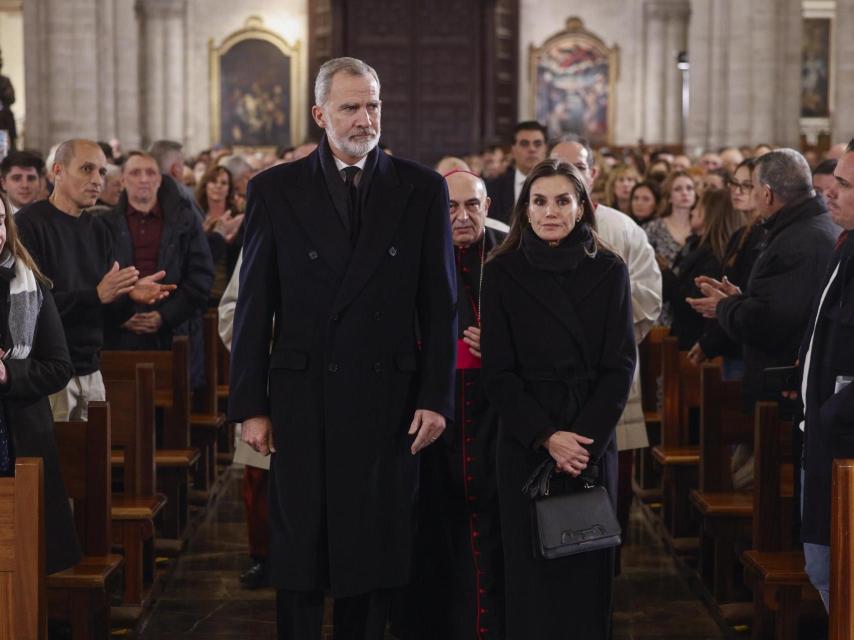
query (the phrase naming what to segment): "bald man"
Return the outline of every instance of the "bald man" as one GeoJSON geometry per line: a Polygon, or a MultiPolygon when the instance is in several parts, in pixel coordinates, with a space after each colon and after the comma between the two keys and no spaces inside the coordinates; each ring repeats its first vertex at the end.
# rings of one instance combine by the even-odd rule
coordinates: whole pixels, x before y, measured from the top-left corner
{"type": "MultiPolygon", "coordinates": [[[[662,278],[654,253],[645,233],[629,216],[602,204],[594,203],[594,213],[597,234],[625,261],[629,272],[636,343],[640,343],[652,327],[660,312],[662,297],[662,278]]],[[[649,446],[641,403],[639,378],[636,370],[628,402],[616,430],[618,449],[620,453],[619,477],[618,494],[617,512],[624,530],[626,530],[631,502],[631,472],[632,450],[649,446]]],[[[568,136],[553,147],[550,156],[572,164],[580,171],[590,192],[596,176],[592,150],[585,139],[574,136],[568,136]]]]}
{"type": "Polygon", "coordinates": [[[446,174],[450,203],[450,215],[457,270],[459,327],[457,357],[455,417],[437,443],[422,453],[419,507],[419,532],[414,579],[393,616],[395,635],[403,640],[461,640],[503,638],[503,566],[498,509],[496,469],[497,414],[488,404],[480,379],[480,291],[483,262],[492,250],[504,240],[506,234],[486,226],[491,202],[482,178],[465,170],[453,170],[446,174]]]}
{"type": "Polygon", "coordinates": [[[158,284],[166,273],[161,271],[140,279],[136,266],[120,268],[115,256],[112,236],[103,220],[86,212],[99,199],[107,172],[107,160],[99,145],[90,140],[71,140],[60,144],[52,166],[55,188],[49,199],[36,202],[20,212],[16,219],[21,239],[43,272],[53,282],[53,295],[61,317],[75,375],[65,389],[49,396],[55,421],[86,420],[89,401],[105,400],[105,391],[99,368],[99,354],[102,347],[105,316],[123,323],[133,314],[133,303],[152,304],[166,297],[176,286],[158,284]]]}

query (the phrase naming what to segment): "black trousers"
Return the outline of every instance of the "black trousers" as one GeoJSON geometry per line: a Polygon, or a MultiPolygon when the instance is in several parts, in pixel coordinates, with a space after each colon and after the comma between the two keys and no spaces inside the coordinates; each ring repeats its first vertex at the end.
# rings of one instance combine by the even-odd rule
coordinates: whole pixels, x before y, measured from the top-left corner
{"type": "MultiPolygon", "coordinates": [[[[383,640],[393,591],[389,590],[379,590],[362,595],[335,599],[333,609],[334,640],[383,640]]],[[[325,596],[323,591],[314,591],[306,592],[277,589],[277,636],[279,640],[321,640],[325,596]]]]}

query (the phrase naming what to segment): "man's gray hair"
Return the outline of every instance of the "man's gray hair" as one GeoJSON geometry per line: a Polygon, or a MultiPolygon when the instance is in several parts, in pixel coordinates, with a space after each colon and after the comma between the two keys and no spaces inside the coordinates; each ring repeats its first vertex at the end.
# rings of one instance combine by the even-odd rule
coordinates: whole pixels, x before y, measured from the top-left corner
{"type": "Polygon", "coordinates": [[[218,166],[225,167],[231,174],[233,180],[238,181],[246,175],[254,172],[253,168],[246,159],[239,155],[228,155],[230,156],[225,156],[218,161],[218,166]]]}
{"type": "Polygon", "coordinates": [[[152,143],[149,148],[149,152],[155,159],[162,173],[169,173],[173,163],[172,158],[176,154],[183,153],[183,145],[175,140],[163,140],[158,140],[152,143]]]}
{"type": "Polygon", "coordinates": [[[756,182],[768,186],[771,190],[782,202],[787,203],[799,197],[809,194],[813,190],[812,175],[809,165],[803,155],[794,149],[782,148],[767,153],[758,158],[755,167],[755,174],[756,182]]]}
{"type": "Polygon", "coordinates": [[[583,147],[587,151],[588,161],[589,165],[592,167],[596,159],[591,145],[588,139],[576,133],[568,133],[561,136],[552,147],[552,151],[558,144],[565,143],[575,143],[583,147]]]}
{"type": "Polygon", "coordinates": [[[314,90],[315,94],[315,104],[322,107],[328,99],[333,77],[340,71],[355,76],[370,75],[376,82],[379,90],[380,82],[377,73],[372,67],[363,61],[352,57],[341,57],[328,60],[320,68],[316,77],[314,90]]]}

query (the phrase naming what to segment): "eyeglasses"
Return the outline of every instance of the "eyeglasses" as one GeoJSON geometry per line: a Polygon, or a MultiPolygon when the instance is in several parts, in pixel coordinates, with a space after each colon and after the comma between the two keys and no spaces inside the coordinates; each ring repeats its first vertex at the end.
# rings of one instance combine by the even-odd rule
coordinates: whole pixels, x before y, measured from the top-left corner
{"type": "Polygon", "coordinates": [[[728,183],[729,188],[733,191],[746,193],[752,191],[753,187],[754,186],[752,182],[739,182],[735,180],[729,180],[728,183]]]}

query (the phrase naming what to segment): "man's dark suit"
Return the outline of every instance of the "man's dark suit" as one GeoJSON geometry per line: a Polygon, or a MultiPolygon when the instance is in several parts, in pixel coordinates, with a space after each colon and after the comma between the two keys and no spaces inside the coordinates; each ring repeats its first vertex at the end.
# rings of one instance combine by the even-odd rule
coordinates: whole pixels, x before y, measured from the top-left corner
{"type": "Polygon", "coordinates": [[[804,542],[829,546],[830,542],[831,476],[833,458],[854,458],[854,384],[850,384],[836,392],[837,378],[854,376],[854,238],[849,238],[834,255],[826,274],[816,292],[816,303],[826,287],[833,272],[838,267],[838,272],[826,295],[816,322],[816,309],[812,313],[800,352],[800,364],[804,367],[811,337],[812,347],[808,377],[806,403],[806,420],[804,440],[804,494],[801,536],[804,542]]]}
{"type": "Polygon", "coordinates": [[[490,217],[501,221],[509,225],[515,202],[515,168],[511,166],[501,175],[486,182],[488,196],[490,197],[491,201],[489,212],[490,217]]]}
{"type": "Polygon", "coordinates": [[[304,159],[263,172],[250,181],[239,297],[235,313],[229,415],[236,422],[255,415],[271,417],[275,452],[271,465],[271,523],[270,564],[273,586],[291,592],[309,592],[329,588],[335,597],[347,597],[404,585],[409,581],[419,460],[409,452],[413,437],[406,434],[416,409],[429,409],[452,419],[456,336],[456,288],[446,186],[441,177],[417,164],[389,156],[375,148],[368,156],[361,190],[361,230],[354,248],[320,156],[330,165],[329,147],[324,139],[319,149],[304,159]]]}

